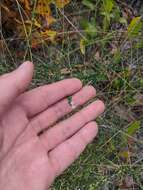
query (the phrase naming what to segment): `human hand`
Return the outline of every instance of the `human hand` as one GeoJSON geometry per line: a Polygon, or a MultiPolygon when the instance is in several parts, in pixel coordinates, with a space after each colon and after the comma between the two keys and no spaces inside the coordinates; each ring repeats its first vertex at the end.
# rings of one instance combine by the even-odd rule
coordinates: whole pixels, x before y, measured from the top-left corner
{"type": "Polygon", "coordinates": [[[4,75],[0,77],[0,190],[45,190],[49,188],[54,179],[64,171],[80,154],[83,151],[87,144],[91,142],[97,133],[97,124],[92,121],[104,111],[104,104],[98,100],[92,103],[77,113],[76,113],[67,119],[58,123],[55,123],[64,116],[72,111],[74,107],[82,105],[94,97],[96,93],[94,88],[91,86],[82,87],[81,82],[77,79],[69,79],[48,85],[43,86],[26,92],[25,91],[31,81],[33,73],[33,63],[27,62],[11,73],[4,75]],[[70,103],[67,97],[72,95],[72,102],[70,103]],[[54,125],[53,128],[49,126],[54,125]]]}

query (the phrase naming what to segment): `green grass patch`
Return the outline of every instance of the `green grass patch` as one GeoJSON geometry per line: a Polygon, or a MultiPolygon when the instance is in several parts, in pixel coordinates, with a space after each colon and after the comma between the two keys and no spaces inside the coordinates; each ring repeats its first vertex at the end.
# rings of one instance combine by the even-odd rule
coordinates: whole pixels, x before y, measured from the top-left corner
{"type": "MultiPolygon", "coordinates": [[[[106,105],[106,112],[97,120],[99,125],[99,132],[98,136],[93,143],[88,146],[86,150],[76,162],[60,177],[54,183],[52,189],[55,190],[97,190],[135,189],[143,190],[143,111],[143,51],[142,46],[138,46],[143,40],[138,24],[138,31],[133,31],[136,36],[128,37],[128,26],[131,22],[131,18],[124,19],[125,8],[129,11],[131,11],[127,4],[117,3],[120,1],[111,1],[109,6],[105,0],[104,4],[101,0],[95,1],[85,1],[81,2],[71,1],[70,5],[66,7],[62,14],[57,10],[54,12],[59,21],[58,25],[53,26],[57,29],[62,29],[63,36],[62,40],[53,44],[43,44],[42,48],[34,50],[31,49],[29,54],[29,49],[26,45],[22,47],[22,51],[27,52],[20,56],[21,49],[16,51],[13,47],[9,46],[9,51],[3,51],[1,57],[0,70],[0,74],[10,71],[26,59],[32,59],[35,65],[35,71],[34,78],[32,82],[32,87],[34,87],[71,77],[76,77],[82,80],[83,84],[92,84],[97,90],[97,97],[103,100],[106,105]],[[80,44],[81,40],[85,40],[84,47],[85,52],[81,51],[80,44]],[[133,130],[133,133],[128,132],[133,130]]],[[[135,27],[134,20],[130,27],[135,27]]]]}

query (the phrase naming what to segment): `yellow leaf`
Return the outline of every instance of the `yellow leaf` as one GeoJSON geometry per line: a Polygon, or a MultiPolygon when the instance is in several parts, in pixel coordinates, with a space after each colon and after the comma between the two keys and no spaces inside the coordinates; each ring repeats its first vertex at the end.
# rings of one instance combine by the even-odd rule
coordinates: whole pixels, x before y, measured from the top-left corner
{"type": "MultiPolygon", "coordinates": [[[[38,28],[41,28],[42,27],[40,23],[35,19],[33,21],[33,25],[38,28]]],[[[29,26],[27,25],[32,26],[32,21],[30,20],[27,20],[23,23],[27,26],[29,26]]]]}
{"type": "Polygon", "coordinates": [[[53,42],[57,34],[57,32],[52,30],[47,30],[43,32],[41,31],[40,33],[42,38],[46,39],[44,40],[49,40],[53,42]]]}
{"type": "Polygon", "coordinates": [[[40,44],[46,42],[44,41],[49,41],[54,42],[55,38],[57,34],[57,32],[55,31],[49,30],[47,30],[43,32],[42,31],[40,32],[36,32],[36,31],[33,33],[31,42],[32,48],[37,48],[40,44]]]}
{"type": "Polygon", "coordinates": [[[44,16],[47,15],[51,16],[51,10],[49,5],[51,1],[45,0],[38,0],[37,3],[36,10],[35,10],[37,14],[44,16]]]}
{"type": "Polygon", "coordinates": [[[40,33],[35,31],[32,36],[31,43],[32,48],[36,48],[40,46],[38,45],[40,45],[44,42],[41,38],[40,33]]]}
{"type": "Polygon", "coordinates": [[[143,22],[141,17],[134,17],[128,27],[128,32],[127,30],[128,34],[128,37],[132,39],[133,38],[137,36],[138,36],[139,32],[142,31],[143,26],[143,22]]]}
{"type": "Polygon", "coordinates": [[[125,151],[120,151],[119,154],[120,157],[127,160],[131,157],[131,152],[127,151],[129,150],[123,150],[125,151]]]}
{"type": "Polygon", "coordinates": [[[23,0],[24,5],[26,10],[30,11],[31,10],[30,5],[30,4],[29,0],[23,0]]]}
{"type": "Polygon", "coordinates": [[[82,39],[80,41],[80,49],[82,54],[85,55],[85,41],[86,40],[82,39]]]}
{"type": "Polygon", "coordinates": [[[48,26],[54,23],[55,21],[56,23],[56,19],[51,16],[45,16],[46,24],[48,26]]]}
{"type": "Polygon", "coordinates": [[[19,0],[19,3],[23,4],[25,11],[28,11],[28,13],[31,9],[31,1],[29,0],[19,0]]]}
{"type": "Polygon", "coordinates": [[[51,9],[50,8],[50,3],[53,1],[49,0],[38,0],[36,8],[36,10],[35,10],[38,16],[39,16],[39,15],[43,17],[43,19],[42,23],[45,27],[49,27],[49,25],[50,25],[56,21],[56,19],[52,17],[51,9]]]}
{"type": "Polygon", "coordinates": [[[36,28],[41,28],[42,27],[40,23],[35,19],[34,20],[34,26],[38,27],[36,28]]]}
{"type": "Polygon", "coordinates": [[[69,0],[35,0],[37,1],[31,0],[20,0],[16,1],[11,0],[4,0],[1,7],[4,14],[4,22],[1,24],[5,23],[8,28],[12,26],[12,32],[13,34],[17,34],[17,37],[21,38],[22,40],[27,41],[27,40],[31,43],[32,47],[37,47],[42,43],[46,41],[50,41],[54,42],[57,35],[57,32],[52,30],[50,26],[52,24],[57,21],[56,20],[52,14],[51,4],[55,4],[54,5],[59,8],[63,8],[63,7],[71,1],[69,0]],[[16,3],[17,2],[18,2],[20,7],[22,8],[22,12],[18,12],[20,11],[15,7],[16,3]],[[32,13],[34,9],[34,19],[32,15],[32,13]],[[6,24],[9,23],[10,21],[10,24],[6,24]]]}
{"type": "Polygon", "coordinates": [[[70,1],[71,0],[55,0],[55,3],[58,8],[64,8],[64,6],[68,4],[70,1]]]}

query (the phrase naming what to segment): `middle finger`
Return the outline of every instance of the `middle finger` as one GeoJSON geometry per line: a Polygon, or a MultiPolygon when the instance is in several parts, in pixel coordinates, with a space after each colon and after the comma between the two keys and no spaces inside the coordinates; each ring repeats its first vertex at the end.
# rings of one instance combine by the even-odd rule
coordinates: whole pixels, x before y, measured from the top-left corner
{"type": "Polygon", "coordinates": [[[95,97],[96,93],[96,91],[94,87],[90,86],[85,86],[87,87],[84,87],[78,92],[72,96],[70,98],[70,102],[67,98],[57,103],[42,113],[32,119],[30,124],[32,128],[33,126],[35,130],[37,134],[38,133],[52,125],[67,114],[71,112],[71,111],[79,106],[83,105],[84,104],[91,99],[95,97]]]}
{"type": "Polygon", "coordinates": [[[104,110],[104,105],[102,101],[98,100],[97,100],[80,111],[64,121],[61,122],[52,128],[51,128],[44,133],[45,134],[40,135],[40,139],[42,143],[48,151],[54,148],[65,140],[73,135],[84,126],[89,122],[92,121],[101,114],[104,110]]]}

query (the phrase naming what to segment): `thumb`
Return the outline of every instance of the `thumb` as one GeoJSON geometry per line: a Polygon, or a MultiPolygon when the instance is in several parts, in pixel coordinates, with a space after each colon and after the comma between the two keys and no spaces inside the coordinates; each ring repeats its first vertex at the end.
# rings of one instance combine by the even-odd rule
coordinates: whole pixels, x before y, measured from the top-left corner
{"type": "Polygon", "coordinates": [[[4,75],[0,77],[0,116],[8,107],[15,99],[18,96],[27,88],[32,79],[33,75],[33,65],[32,63],[27,61],[28,62],[23,63],[19,68],[12,72],[4,75]]]}

